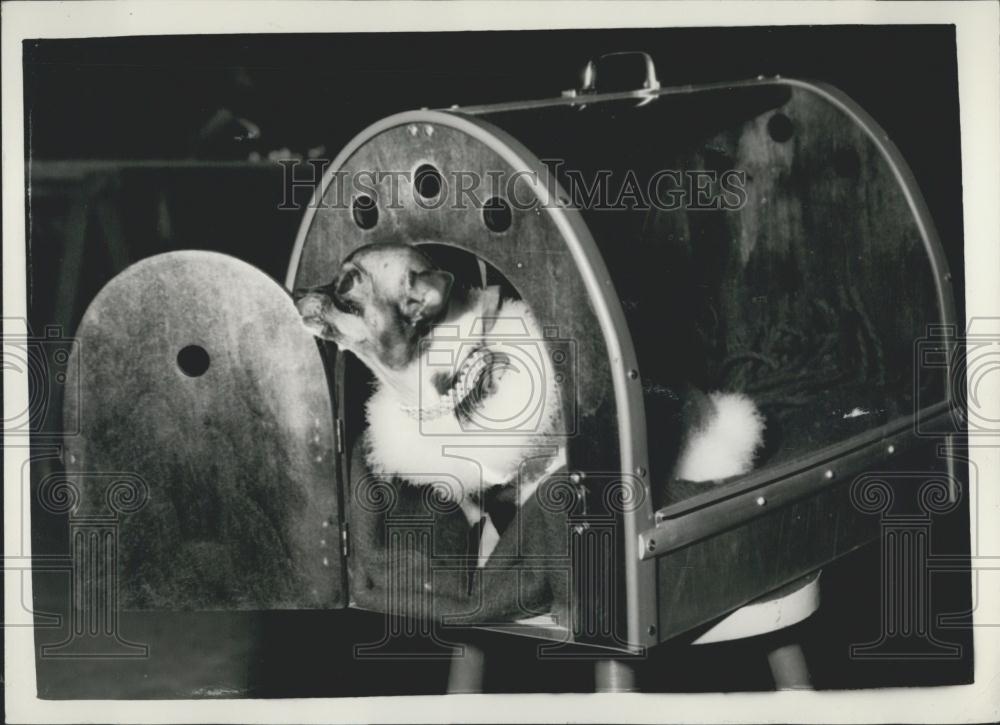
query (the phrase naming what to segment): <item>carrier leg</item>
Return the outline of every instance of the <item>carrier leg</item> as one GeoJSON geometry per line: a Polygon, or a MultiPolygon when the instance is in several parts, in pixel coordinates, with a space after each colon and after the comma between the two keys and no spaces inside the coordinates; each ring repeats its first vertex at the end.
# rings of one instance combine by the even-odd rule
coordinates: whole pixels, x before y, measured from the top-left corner
{"type": "Polygon", "coordinates": [[[466,642],[462,644],[462,651],[456,651],[451,657],[447,690],[448,694],[473,694],[482,692],[485,667],[485,654],[482,648],[466,642]]]}
{"type": "Polygon", "coordinates": [[[631,692],[636,691],[635,676],[635,669],[633,664],[622,660],[614,659],[606,659],[597,661],[595,668],[595,683],[597,692],[603,693],[616,692],[631,692]]]}
{"type": "Polygon", "coordinates": [[[812,689],[810,676],[802,648],[798,643],[793,642],[778,647],[768,652],[768,661],[776,688],[780,690],[789,689],[812,689]]]}

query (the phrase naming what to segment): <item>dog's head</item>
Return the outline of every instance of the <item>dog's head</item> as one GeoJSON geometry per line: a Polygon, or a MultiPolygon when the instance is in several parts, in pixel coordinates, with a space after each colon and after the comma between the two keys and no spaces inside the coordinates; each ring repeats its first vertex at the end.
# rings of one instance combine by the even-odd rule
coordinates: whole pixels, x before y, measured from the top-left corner
{"type": "Polygon", "coordinates": [[[359,248],[345,259],[335,277],[328,285],[295,292],[296,304],[306,326],[317,336],[335,342],[340,348],[349,350],[371,365],[396,370],[403,368],[415,358],[419,341],[433,323],[442,317],[446,310],[454,278],[450,273],[437,269],[429,259],[416,248],[405,244],[375,244],[359,248]]]}

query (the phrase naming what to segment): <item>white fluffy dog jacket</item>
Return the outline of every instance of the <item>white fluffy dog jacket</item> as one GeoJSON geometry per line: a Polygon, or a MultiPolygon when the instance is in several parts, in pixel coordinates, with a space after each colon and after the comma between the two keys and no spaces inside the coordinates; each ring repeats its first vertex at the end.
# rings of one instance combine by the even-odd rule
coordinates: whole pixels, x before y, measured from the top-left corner
{"type": "MultiPolygon", "coordinates": [[[[467,311],[436,326],[422,342],[417,358],[388,383],[379,380],[366,408],[369,427],[367,461],[373,473],[397,477],[416,485],[432,485],[456,503],[489,487],[516,483],[523,464],[532,459],[545,459],[549,472],[565,461],[562,437],[561,394],[539,326],[526,303],[506,300],[499,308],[496,288],[472,291],[467,311]],[[442,393],[440,380],[450,380],[442,393]],[[488,379],[493,383],[484,388],[482,382],[488,379]]],[[[716,481],[752,471],[754,458],[763,441],[764,420],[753,402],[743,394],[715,392],[708,395],[712,408],[695,430],[688,431],[671,477],[692,481],[716,481]]],[[[522,481],[518,497],[522,504],[539,480],[522,481]]]]}
{"type": "MultiPolygon", "coordinates": [[[[456,502],[487,487],[515,483],[522,463],[540,457],[554,463],[562,459],[561,394],[539,326],[527,305],[520,301],[506,301],[498,308],[497,290],[472,290],[467,312],[436,325],[422,343],[415,361],[399,374],[398,384],[377,383],[366,409],[369,426],[367,463],[378,475],[395,476],[417,485],[434,485],[456,502]]],[[[519,496],[522,502],[537,481],[527,481],[519,496]]]]}

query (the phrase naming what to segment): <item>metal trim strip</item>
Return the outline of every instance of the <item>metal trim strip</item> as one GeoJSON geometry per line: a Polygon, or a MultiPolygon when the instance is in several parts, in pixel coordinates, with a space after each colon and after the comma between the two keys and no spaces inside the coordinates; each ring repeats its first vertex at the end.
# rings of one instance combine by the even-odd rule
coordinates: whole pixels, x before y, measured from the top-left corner
{"type": "MultiPolygon", "coordinates": [[[[874,462],[883,460],[888,456],[896,457],[917,446],[922,439],[912,428],[917,416],[902,419],[892,426],[881,429],[884,433],[877,441],[867,434],[826,450],[829,454],[825,461],[775,480],[772,472],[759,477],[770,482],[725,498],[706,502],[700,507],[662,517],[657,525],[640,534],[640,556],[647,560],[655,559],[682,548],[740,526],[754,519],[816,494],[831,486],[841,485],[874,462]],[[864,439],[859,446],[858,438],[864,439]]],[[[948,410],[920,418],[928,423],[949,418],[948,410]]]]}

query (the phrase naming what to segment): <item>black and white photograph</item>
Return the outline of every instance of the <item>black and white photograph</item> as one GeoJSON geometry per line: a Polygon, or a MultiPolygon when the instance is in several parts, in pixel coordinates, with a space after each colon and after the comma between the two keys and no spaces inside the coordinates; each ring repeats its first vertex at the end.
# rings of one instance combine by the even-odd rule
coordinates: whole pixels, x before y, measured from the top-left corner
{"type": "Polygon", "coordinates": [[[6,711],[10,722],[451,722],[462,721],[971,722],[995,720],[1000,543],[996,527],[1000,398],[997,7],[985,2],[109,3],[4,3],[3,118],[4,623],[6,711]]]}

